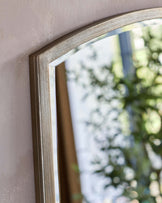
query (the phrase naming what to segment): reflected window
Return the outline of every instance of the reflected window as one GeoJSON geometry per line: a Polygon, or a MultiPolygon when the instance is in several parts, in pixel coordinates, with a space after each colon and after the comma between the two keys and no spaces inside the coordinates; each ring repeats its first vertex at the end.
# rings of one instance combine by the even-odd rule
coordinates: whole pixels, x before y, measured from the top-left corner
{"type": "MultiPolygon", "coordinates": [[[[58,137],[60,179],[62,184],[66,186],[69,184],[73,191],[75,191],[71,197],[65,197],[65,201],[71,198],[77,202],[92,203],[124,203],[128,202],[135,203],[162,203],[162,185],[162,77],[162,29],[161,20],[153,20],[114,31],[112,36],[105,35],[72,51],[72,54],[63,62],[55,67],[52,63],[50,68],[55,73],[56,83],[51,85],[56,86],[57,106],[57,123],[60,137],[58,137]]],[[[51,70],[51,81],[53,81],[53,75],[51,70]]],[[[55,186],[58,187],[58,181],[55,186]]]]}

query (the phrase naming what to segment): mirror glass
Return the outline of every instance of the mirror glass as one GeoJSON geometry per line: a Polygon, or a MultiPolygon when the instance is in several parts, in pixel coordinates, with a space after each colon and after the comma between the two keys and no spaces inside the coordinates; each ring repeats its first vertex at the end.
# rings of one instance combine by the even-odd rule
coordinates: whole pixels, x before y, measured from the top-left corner
{"type": "Polygon", "coordinates": [[[155,19],[134,24],[118,29],[97,38],[78,47],[50,64],[49,65],[51,103],[54,143],[54,156],[56,199],[59,203],[59,190],[58,171],[61,175],[65,173],[69,182],[66,186],[74,188],[75,181],[79,183],[80,192],[73,192],[72,196],[73,202],[94,203],[162,203],[162,19],[155,19]],[[65,161],[60,169],[57,164],[59,159],[65,161]],[[72,173],[78,174],[79,178],[74,181],[74,177],[72,173]]]}

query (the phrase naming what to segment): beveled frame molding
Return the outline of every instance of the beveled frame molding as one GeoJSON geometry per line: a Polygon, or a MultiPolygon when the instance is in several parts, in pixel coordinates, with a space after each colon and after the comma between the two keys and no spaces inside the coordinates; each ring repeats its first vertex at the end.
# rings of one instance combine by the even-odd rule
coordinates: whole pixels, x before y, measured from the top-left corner
{"type": "Polygon", "coordinates": [[[33,139],[34,161],[35,182],[36,194],[36,203],[55,203],[54,184],[53,156],[52,136],[51,115],[50,103],[49,82],[49,77],[48,68],[50,63],[66,53],[84,43],[108,32],[127,25],[141,21],[158,18],[162,18],[162,7],[156,8],[136,11],[115,16],[104,19],[80,29],[69,34],[51,43],[45,47],[36,52],[30,56],[30,80],[31,94],[32,116],[33,139]]]}

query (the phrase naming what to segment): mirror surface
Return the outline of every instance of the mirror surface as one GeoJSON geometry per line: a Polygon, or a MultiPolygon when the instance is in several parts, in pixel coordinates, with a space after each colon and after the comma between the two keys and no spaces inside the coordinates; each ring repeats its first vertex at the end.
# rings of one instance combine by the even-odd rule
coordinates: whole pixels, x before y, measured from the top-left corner
{"type": "Polygon", "coordinates": [[[55,177],[56,199],[59,203],[58,174],[57,160],[60,159],[60,166],[65,167],[59,171],[60,175],[66,174],[68,183],[67,187],[75,188],[75,182],[80,185],[76,191],[72,189],[72,195],[73,202],[98,203],[162,203],[162,19],[156,19],[133,24],[113,31],[97,38],[78,47],[64,56],[49,64],[51,104],[54,140],[54,157],[55,177]],[[78,180],[74,180],[75,174],[79,176],[78,180]],[[55,133],[58,132],[58,142],[55,133]],[[57,149],[60,154],[57,157],[57,149]]]}

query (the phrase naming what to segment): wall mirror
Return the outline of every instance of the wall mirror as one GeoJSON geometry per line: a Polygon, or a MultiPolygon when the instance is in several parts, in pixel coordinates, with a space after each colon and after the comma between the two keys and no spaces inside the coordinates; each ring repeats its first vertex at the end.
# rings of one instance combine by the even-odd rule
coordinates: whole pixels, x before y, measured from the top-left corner
{"type": "Polygon", "coordinates": [[[32,105],[33,139],[35,172],[36,196],[38,203],[162,203],[162,197],[162,18],[162,8],[132,12],[103,20],[59,39],[30,56],[31,97],[32,105]]]}

